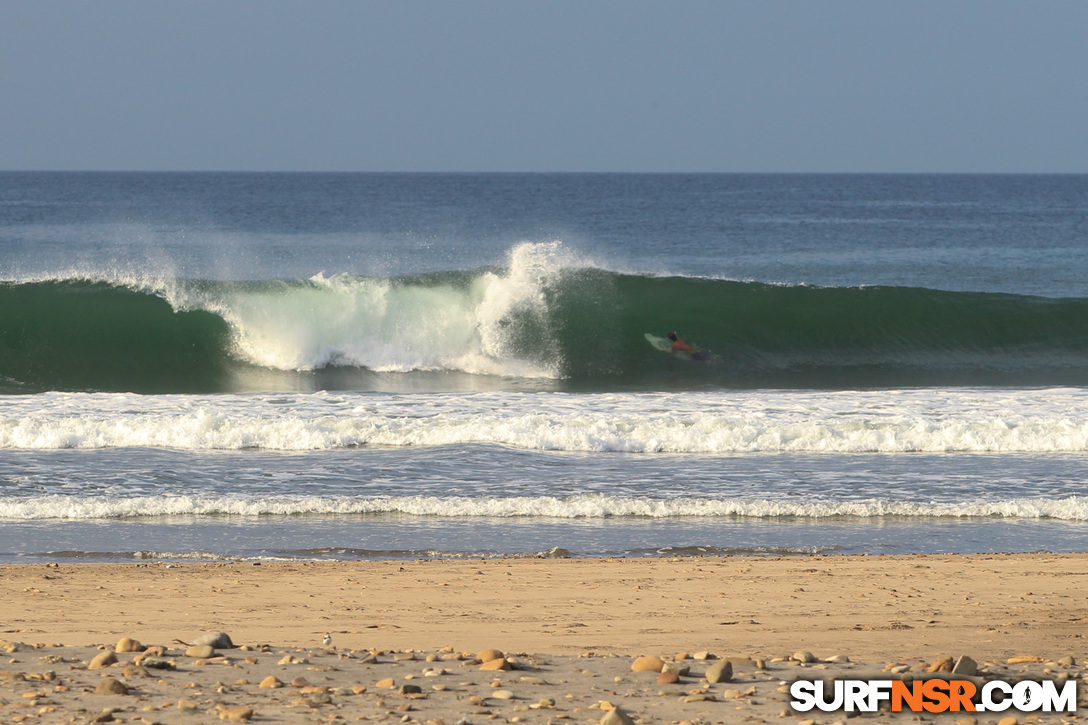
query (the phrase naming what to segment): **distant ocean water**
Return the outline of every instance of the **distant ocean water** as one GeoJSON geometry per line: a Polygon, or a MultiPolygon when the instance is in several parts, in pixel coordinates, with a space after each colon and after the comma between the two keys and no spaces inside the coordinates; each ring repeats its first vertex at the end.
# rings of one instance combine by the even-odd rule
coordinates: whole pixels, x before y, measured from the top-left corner
{"type": "Polygon", "coordinates": [[[0,561],[588,555],[1088,551],[1088,176],[0,173],[0,561]],[[694,360],[657,351],[644,337],[674,331],[706,354],[694,360]]]}

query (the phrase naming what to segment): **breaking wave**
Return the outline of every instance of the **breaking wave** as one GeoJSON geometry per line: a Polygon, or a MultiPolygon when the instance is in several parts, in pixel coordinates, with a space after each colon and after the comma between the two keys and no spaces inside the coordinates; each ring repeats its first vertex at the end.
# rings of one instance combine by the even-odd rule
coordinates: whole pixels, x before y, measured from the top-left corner
{"type": "Polygon", "coordinates": [[[1057,499],[1014,498],[1005,500],[932,503],[870,499],[853,501],[790,501],[770,499],[654,499],[592,494],[563,497],[548,496],[518,497],[397,496],[359,497],[205,497],[184,495],[141,497],[81,497],[56,495],[28,498],[0,497],[0,519],[19,520],[56,519],[79,520],[148,517],[205,516],[264,516],[404,514],[413,516],[506,518],[515,517],[538,517],[567,519],[714,517],[778,518],[783,517],[818,518],[841,517],[870,518],[930,517],[1088,520],[1088,497],[1074,496],[1057,499]]]}
{"type": "Polygon", "coordinates": [[[896,287],[826,288],[698,278],[617,273],[592,264],[556,243],[514,246],[503,267],[392,278],[321,275],[299,280],[234,281],[85,279],[77,277],[0,282],[0,393],[52,391],[219,392],[298,389],[421,390],[505,388],[592,391],[616,390],[802,388],[841,389],[919,386],[998,385],[1088,385],[1088,299],[1062,299],[896,287]],[[644,339],[644,333],[663,335],[672,329],[709,354],[697,362],[658,352],[644,339]]]}

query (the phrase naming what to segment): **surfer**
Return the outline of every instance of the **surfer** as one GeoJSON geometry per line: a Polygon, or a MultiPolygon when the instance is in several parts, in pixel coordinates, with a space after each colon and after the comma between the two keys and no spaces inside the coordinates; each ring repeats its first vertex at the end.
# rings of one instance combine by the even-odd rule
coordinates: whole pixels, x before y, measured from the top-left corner
{"type": "Polygon", "coordinates": [[[698,351],[686,342],[678,337],[676,332],[669,332],[666,338],[672,343],[671,348],[671,352],[675,353],[680,352],[691,354],[696,354],[698,351]]]}

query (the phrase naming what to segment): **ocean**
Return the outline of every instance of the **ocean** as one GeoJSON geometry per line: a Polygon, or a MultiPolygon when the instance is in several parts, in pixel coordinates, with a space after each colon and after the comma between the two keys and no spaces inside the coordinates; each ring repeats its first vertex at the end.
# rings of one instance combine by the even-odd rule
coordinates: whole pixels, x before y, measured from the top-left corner
{"type": "Polygon", "coordinates": [[[558,556],[665,556],[1088,551],[1088,176],[1029,175],[38,173],[0,173],[0,562],[420,558],[558,556]],[[658,351],[647,339],[674,331],[701,353],[695,356],[658,351]]]}

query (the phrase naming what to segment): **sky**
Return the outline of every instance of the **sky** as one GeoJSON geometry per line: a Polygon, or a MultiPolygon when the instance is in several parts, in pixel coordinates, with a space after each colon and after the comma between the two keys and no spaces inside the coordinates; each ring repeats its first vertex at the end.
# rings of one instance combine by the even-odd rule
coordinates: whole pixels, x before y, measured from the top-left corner
{"type": "Polygon", "coordinates": [[[611,172],[911,172],[1088,173],[1088,3],[1080,0],[573,0],[165,0],[0,0],[0,170],[611,172]]]}

